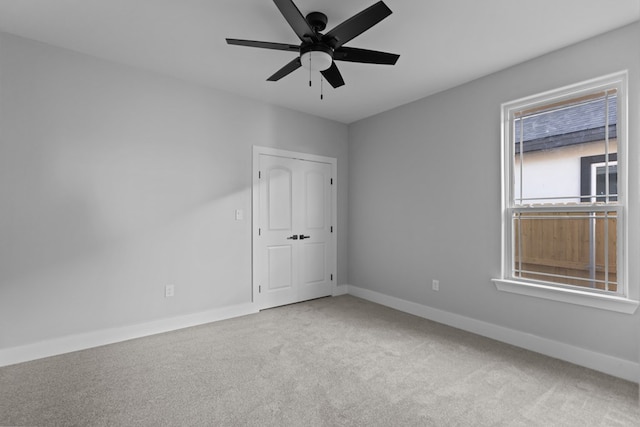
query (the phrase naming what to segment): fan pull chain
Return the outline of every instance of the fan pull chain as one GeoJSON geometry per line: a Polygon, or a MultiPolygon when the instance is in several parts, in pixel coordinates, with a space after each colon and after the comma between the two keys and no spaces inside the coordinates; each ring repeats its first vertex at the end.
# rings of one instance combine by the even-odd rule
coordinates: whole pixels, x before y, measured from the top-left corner
{"type": "Polygon", "coordinates": [[[323,100],[323,82],[324,80],[322,74],[321,75],[321,84],[320,99],[323,100]]]}
{"type": "Polygon", "coordinates": [[[313,86],[312,85],[312,76],[311,59],[311,55],[309,55],[309,87],[313,86]]]}

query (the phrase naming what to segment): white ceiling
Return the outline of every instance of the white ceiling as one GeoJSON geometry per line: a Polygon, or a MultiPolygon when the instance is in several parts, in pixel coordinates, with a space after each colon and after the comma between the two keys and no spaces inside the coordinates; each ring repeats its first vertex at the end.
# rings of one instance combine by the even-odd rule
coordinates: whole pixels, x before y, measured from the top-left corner
{"type": "MultiPolygon", "coordinates": [[[[277,82],[267,82],[266,78],[295,57],[295,53],[226,45],[225,37],[298,44],[299,40],[271,0],[0,0],[0,30],[103,58],[144,68],[274,104],[346,123],[355,121],[477,78],[640,19],[640,0],[384,0],[394,14],[344,46],[386,51],[401,55],[397,65],[391,66],[337,62],[347,84],[336,90],[324,83],[324,100],[320,100],[319,78],[310,89],[308,71],[301,69],[277,82]]],[[[326,31],[373,4],[377,0],[293,0],[304,15],[314,10],[325,13],[329,20],[326,31]]]]}

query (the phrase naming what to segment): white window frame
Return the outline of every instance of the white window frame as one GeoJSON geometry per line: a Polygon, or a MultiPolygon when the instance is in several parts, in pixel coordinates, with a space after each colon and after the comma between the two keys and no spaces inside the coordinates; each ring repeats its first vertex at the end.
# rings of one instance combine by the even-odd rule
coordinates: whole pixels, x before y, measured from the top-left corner
{"type": "MultiPolygon", "coordinates": [[[[591,173],[591,185],[590,183],[592,197],[591,198],[592,202],[596,201],[598,197],[596,190],[597,188],[597,172],[598,168],[605,167],[607,164],[607,162],[600,162],[598,163],[593,163],[590,165],[591,173]]],[[[617,166],[617,160],[613,160],[608,162],[609,167],[613,166],[617,166]]],[[[617,175],[617,169],[616,172],[617,175]]]]}
{"type": "MultiPolygon", "coordinates": [[[[498,290],[508,292],[568,303],[631,314],[635,312],[639,303],[629,297],[630,293],[628,277],[628,245],[626,232],[628,228],[627,201],[627,166],[628,128],[627,124],[628,96],[627,86],[628,76],[627,70],[612,74],[502,104],[501,126],[502,190],[502,254],[501,277],[492,280],[498,290]],[[617,89],[618,99],[617,124],[617,147],[618,198],[616,204],[608,205],[591,205],[589,209],[616,211],[618,218],[617,263],[618,273],[617,278],[619,293],[615,294],[525,279],[512,276],[514,236],[512,230],[512,216],[515,209],[513,168],[514,147],[511,124],[516,112],[564,101],[611,88],[617,89]]],[[[565,211],[572,209],[568,206],[536,208],[537,211],[565,211]]],[[[584,206],[575,208],[584,211],[584,206]]]]}

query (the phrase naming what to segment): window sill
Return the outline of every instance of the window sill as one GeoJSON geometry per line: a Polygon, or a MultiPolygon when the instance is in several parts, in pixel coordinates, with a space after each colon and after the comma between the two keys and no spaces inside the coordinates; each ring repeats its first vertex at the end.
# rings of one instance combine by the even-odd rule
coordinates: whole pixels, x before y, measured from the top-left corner
{"type": "Polygon", "coordinates": [[[557,288],[543,285],[504,279],[492,279],[498,290],[501,291],[536,297],[546,299],[612,311],[628,314],[633,314],[640,304],[638,301],[625,298],[607,295],[594,294],[577,290],[557,288]]]}

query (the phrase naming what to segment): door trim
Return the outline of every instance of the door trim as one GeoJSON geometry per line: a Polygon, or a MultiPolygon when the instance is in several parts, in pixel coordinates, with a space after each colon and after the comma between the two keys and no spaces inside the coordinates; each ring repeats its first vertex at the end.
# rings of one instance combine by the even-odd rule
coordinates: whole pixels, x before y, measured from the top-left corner
{"type": "Polygon", "coordinates": [[[331,174],[333,181],[331,188],[331,221],[333,228],[333,237],[330,242],[331,250],[333,255],[329,261],[333,275],[333,279],[331,287],[334,296],[337,292],[338,275],[337,272],[337,239],[339,231],[337,225],[337,159],[335,158],[312,154],[292,151],[261,146],[253,146],[252,183],[252,259],[251,263],[252,267],[252,301],[255,305],[259,291],[259,285],[256,271],[256,264],[258,257],[258,246],[257,242],[259,230],[259,200],[260,192],[259,163],[260,155],[268,155],[294,159],[327,163],[331,165],[331,174]]]}

